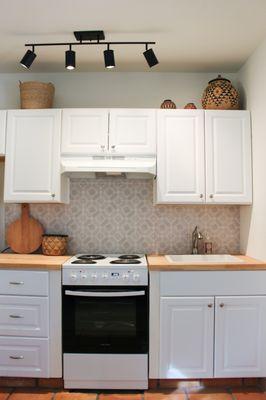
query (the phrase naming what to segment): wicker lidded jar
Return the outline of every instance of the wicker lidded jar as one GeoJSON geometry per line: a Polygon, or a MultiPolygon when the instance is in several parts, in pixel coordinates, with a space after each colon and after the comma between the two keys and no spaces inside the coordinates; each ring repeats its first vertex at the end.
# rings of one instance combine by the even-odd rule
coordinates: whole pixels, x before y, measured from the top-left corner
{"type": "Polygon", "coordinates": [[[25,82],[20,82],[19,87],[20,85],[20,93],[21,109],[37,109],[52,108],[53,104],[55,89],[54,85],[51,83],[46,83],[35,81],[29,81],[25,82]]]}
{"type": "Polygon", "coordinates": [[[67,243],[68,235],[54,234],[45,234],[43,235],[42,244],[42,250],[43,254],[51,256],[58,256],[65,255],[67,251],[67,243]]]}
{"type": "Polygon", "coordinates": [[[218,77],[210,81],[203,94],[202,101],[202,105],[204,109],[211,109],[230,110],[239,109],[239,95],[237,90],[235,89],[230,80],[224,78],[219,74],[218,77]]]}
{"type": "Polygon", "coordinates": [[[160,107],[162,109],[176,109],[176,105],[175,104],[172,100],[168,99],[167,99],[165,100],[164,100],[160,107]]]}

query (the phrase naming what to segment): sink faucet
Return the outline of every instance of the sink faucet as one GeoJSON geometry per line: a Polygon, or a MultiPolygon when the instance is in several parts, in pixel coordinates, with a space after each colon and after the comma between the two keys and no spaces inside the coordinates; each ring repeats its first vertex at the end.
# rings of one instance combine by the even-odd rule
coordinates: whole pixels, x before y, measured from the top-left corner
{"type": "Polygon", "coordinates": [[[196,226],[192,233],[192,254],[198,254],[198,248],[199,240],[203,239],[203,235],[201,233],[198,229],[198,227],[196,226]]]}

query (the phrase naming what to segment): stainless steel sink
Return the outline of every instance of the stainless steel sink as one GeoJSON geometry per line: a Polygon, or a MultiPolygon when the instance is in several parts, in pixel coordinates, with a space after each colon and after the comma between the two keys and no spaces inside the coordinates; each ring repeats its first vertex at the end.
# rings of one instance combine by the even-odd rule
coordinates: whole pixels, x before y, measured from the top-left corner
{"type": "Polygon", "coordinates": [[[221,254],[201,255],[198,254],[194,255],[166,255],[167,261],[171,263],[188,263],[190,264],[197,263],[244,263],[244,261],[237,257],[229,255],[230,254],[221,254]]]}

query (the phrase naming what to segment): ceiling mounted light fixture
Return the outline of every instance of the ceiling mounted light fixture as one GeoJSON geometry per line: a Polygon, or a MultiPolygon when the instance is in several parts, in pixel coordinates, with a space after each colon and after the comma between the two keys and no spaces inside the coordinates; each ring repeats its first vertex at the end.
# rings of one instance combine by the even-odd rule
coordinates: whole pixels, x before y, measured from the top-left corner
{"type": "Polygon", "coordinates": [[[109,42],[105,41],[105,36],[104,31],[75,31],[74,35],[77,41],[78,42],[58,43],[41,43],[25,44],[26,47],[32,47],[32,50],[28,50],[22,59],[20,63],[23,67],[29,69],[31,65],[36,57],[34,50],[35,47],[60,46],[69,46],[69,50],[65,51],[65,65],[66,69],[71,70],[75,69],[76,65],[76,57],[75,51],[72,50],[72,46],[79,46],[83,45],[87,46],[96,45],[104,45],[108,47],[104,52],[104,60],[106,68],[110,69],[115,67],[115,63],[114,50],[110,50],[110,46],[125,45],[145,45],[147,50],[143,53],[149,66],[152,67],[157,64],[158,64],[158,60],[155,55],[153,49],[148,49],[148,45],[154,45],[156,42],[122,42],[109,42]]]}
{"type": "Polygon", "coordinates": [[[20,63],[24,68],[29,69],[33,62],[36,57],[36,54],[34,52],[34,46],[32,46],[32,50],[27,50],[27,51],[24,56],[21,60],[20,63]]]}
{"type": "Polygon", "coordinates": [[[69,70],[71,70],[75,69],[76,65],[76,55],[74,50],[73,52],[71,45],[70,45],[68,50],[65,53],[65,68],[69,70]]]}
{"type": "Polygon", "coordinates": [[[107,69],[111,69],[115,67],[115,64],[114,51],[109,49],[109,43],[107,46],[107,50],[104,51],[104,58],[105,66],[107,69]]]}
{"type": "Polygon", "coordinates": [[[154,53],[153,49],[148,49],[148,44],[146,44],[146,49],[143,53],[144,56],[150,68],[158,64],[159,63],[157,58],[154,53]]]}

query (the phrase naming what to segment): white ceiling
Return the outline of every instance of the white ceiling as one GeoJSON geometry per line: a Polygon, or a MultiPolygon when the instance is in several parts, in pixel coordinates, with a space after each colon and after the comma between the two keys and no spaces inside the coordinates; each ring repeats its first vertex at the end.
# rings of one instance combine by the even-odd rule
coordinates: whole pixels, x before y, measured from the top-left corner
{"type": "MultiPolygon", "coordinates": [[[[266,34],[266,0],[103,0],[99,1],[81,0],[0,0],[0,72],[18,72],[22,70],[18,63],[25,51],[24,44],[28,42],[58,42],[73,41],[73,30],[91,30],[104,29],[107,41],[157,41],[154,50],[160,62],[152,71],[236,71],[253,51],[266,34]]],[[[117,66],[116,71],[150,71],[142,54],[145,49],[140,46],[120,46],[114,48],[117,66]]],[[[37,57],[31,68],[31,72],[64,72],[64,47],[48,48],[36,48],[37,57]]],[[[101,46],[80,46],[76,48],[77,54],[77,71],[104,71],[102,51],[105,49],[101,46]]]]}

